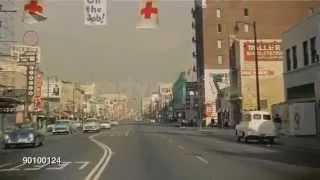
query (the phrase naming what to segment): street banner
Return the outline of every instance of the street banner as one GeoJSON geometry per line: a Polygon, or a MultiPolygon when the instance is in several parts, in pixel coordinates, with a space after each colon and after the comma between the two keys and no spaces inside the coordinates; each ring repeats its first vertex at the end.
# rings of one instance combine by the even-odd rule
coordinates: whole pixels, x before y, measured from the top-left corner
{"type": "Polygon", "coordinates": [[[158,27],[159,23],[159,15],[158,17],[159,10],[155,2],[157,0],[142,0],[139,10],[139,18],[136,27],[138,29],[154,29],[158,27]]]}
{"type": "Polygon", "coordinates": [[[96,26],[107,25],[107,0],[84,0],[84,24],[87,25],[96,26]]]}
{"type": "Polygon", "coordinates": [[[23,22],[27,24],[35,24],[46,20],[47,18],[43,13],[44,8],[43,7],[42,2],[41,4],[40,0],[27,0],[24,4],[23,22]]]}

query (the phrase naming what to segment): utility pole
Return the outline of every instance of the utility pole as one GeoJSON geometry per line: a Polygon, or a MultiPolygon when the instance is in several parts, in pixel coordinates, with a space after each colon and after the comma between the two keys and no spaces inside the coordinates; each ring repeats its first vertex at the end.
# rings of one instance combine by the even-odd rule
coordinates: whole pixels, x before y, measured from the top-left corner
{"type": "Polygon", "coordinates": [[[73,89],[72,94],[73,92],[72,99],[72,107],[73,119],[75,119],[75,90],[76,86],[75,88],[75,82],[72,83],[73,86],[72,91],[73,89]]]}
{"type": "Polygon", "coordinates": [[[50,78],[51,77],[47,76],[47,118],[50,118],[50,101],[49,103],[50,95],[50,78]]]}

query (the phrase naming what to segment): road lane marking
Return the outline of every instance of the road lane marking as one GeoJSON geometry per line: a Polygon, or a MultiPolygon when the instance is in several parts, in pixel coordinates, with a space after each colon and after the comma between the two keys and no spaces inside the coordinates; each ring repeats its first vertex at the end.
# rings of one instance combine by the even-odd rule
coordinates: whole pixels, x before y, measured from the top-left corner
{"type": "Polygon", "coordinates": [[[182,150],[184,150],[184,147],[182,145],[178,145],[178,148],[182,150]]]}
{"type": "Polygon", "coordinates": [[[12,163],[4,163],[6,164],[1,164],[0,167],[1,168],[14,164],[12,163]]]}
{"type": "Polygon", "coordinates": [[[70,162],[61,162],[61,165],[60,163],[58,167],[51,167],[45,169],[47,170],[60,170],[64,168],[70,164],[72,163],[70,162]]]}
{"type": "Polygon", "coordinates": [[[99,135],[102,135],[102,133],[99,134],[93,135],[89,137],[89,140],[96,144],[103,149],[104,152],[102,157],[98,163],[94,167],[85,178],[85,180],[89,180],[98,179],[101,175],[102,172],[109,162],[111,158],[112,154],[112,152],[110,148],[106,145],[100,142],[93,138],[99,135]],[[95,172],[99,171],[98,172],[98,173],[95,172]],[[94,177],[92,176],[95,175],[94,177]]]}
{"type": "Polygon", "coordinates": [[[51,163],[45,163],[47,164],[39,165],[35,165],[35,167],[31,168],[25,168],[22,170],[31,171],[36,171],[41,169],[46,166],[50,164],[51,163]]]}
{"type": "Polygon", "coordinates": [[[82,165],[77,169],[80,170],[81,170],[85,168],[89,163],[88,161],[77,161],[79,162],[75,162],[73,163],[84,164],[82,165]]]}
{"type": "Polygon", "coordinates": [[[197,155],[198,156],[195,156],[197,159],[206,164],[208,164],[208,161],[202,157],[197,155]]]}
{"type": "Polygon", "coordinates": [[[18,165],[14,167],[7,169],[0,169],[0,172],[5,171],[17,171],[22,170],[17,168],[19,168],[26,165],[25,163],[18,165]]]}
{"type": "Polygon", "coordinates": [[[94,178],[91,180],[99,180],[100,177],[102,173],[106,167],[109,163],[113,152],[112,151],[106,144],[105,147],[107,150],[108,148],[108,154],[109,154],[103,165],[101,166],[98,172],[94,178]]]}

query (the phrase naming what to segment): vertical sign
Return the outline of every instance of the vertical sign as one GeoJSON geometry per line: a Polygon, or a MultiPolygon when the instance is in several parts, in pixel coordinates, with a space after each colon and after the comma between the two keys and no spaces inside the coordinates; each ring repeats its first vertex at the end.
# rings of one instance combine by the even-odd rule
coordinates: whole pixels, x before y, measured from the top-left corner
{"type": "Polygon", "coordinates": [[[29,97],[33,97],[34,96],[34,92],[35,76],[35,66],[29,65],[31,66],[27,66],[27,92],[29,97]]]}
{"type": "Polygon", "coordinates": [[[84,21],[85,25],[106,25],[107,23],[107,0],[84,0],[84,21]]]}
{"type": "Polygon", "coordinates": [[[35,84],[35,90],[34,103],[35,111],[39,112],[42,111],[43,111],[43,95],[42,91],[43,85],[43,79],[44,75],[43,72],[38,71],[36,75],[35,84]]]}

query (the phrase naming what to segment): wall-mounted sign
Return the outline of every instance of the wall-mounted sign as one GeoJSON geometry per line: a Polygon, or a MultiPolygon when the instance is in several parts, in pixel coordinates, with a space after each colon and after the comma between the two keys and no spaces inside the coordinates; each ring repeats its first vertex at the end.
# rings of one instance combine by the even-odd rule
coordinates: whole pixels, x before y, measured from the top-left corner
{"type": "MultiPolygon", "coordinates": [[[[258,60],[261,61],[281,61],[283,56],[283,54],[281,48],[281,41],[277,40],[258,40],[257,44],[257,48],[258,60]]],[[[255,59],[255,48],[254,41],[250,40],[243,42],[243,50],[244,60],[247,61],[254,61],[255,59]]]]}
{"type": "Polygon", "coordinates": [[[43,79],[44,75],[43,72],[39,72],[39,70],[36,75],[35,84],[35,92],[34,99],[33,103],[34,101],[34,105],[35,111],[39,112],[42,111],[43,111],[44,107],[43,98],[42,87],[43,89],[43,79]]]}
{"type": "MultiPolygon", "coordinates": [[[[241,75],[244,76],[255,76],[256,74],[256,70],[254,69],[245,69],[241,70],[241,75]]],[[[259,76],[273,76],[275,74],[274,71],[270,70],[263,69],[265,70],[260,69],[259,72],[259,76]]]]}

